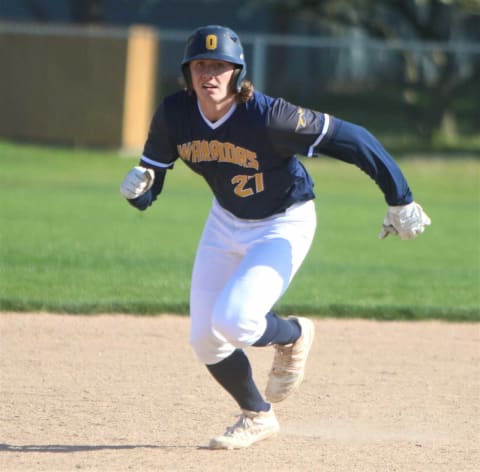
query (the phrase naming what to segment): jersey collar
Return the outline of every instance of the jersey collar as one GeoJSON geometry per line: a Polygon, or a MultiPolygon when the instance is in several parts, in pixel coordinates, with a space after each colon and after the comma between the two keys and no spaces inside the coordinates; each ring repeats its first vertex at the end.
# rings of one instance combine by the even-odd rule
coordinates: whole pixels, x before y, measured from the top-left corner
{"type": "Polygon", "coordinates": [[[215,122],[211,122],[204,114],[199,104],[198,99],[197,101],[197,106],[201,116],[207,126],[208,126],[212,129],[216,129],[219,127],[229,119],[235,111],[237,106],[237,105],[238,104],[234,103],[224,116],[215,122]]]}

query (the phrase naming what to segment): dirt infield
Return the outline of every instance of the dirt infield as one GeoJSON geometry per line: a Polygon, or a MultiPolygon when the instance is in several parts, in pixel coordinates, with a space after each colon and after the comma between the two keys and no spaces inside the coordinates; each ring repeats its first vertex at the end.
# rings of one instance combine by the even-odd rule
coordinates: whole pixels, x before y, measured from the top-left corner
{"type": "MultiPolygon", "coordinates": [[[[480,470],[480,362],[479,325],[432,322],[379,322],[360,320],[316,319],[317,336],[307,370],[307,376],[300,390],[275,408],[282,427],[279,435],[243,451],[211,451],[205,448],[210,437],[220,433],[235,420],[236,406],[197,362],[188,344],[188,318],[171,316],[137,317],[120,315],[88,316],[2,313],[0,317],[1,348],[0,365],[0,471],[67,471],[84,470],[107,471],[296,471],[349,472],[356,471],[455,472],[480,470]]],[[[272,348],[249,350],[257,381],[263,389],[272,356],[272,348]]]]}

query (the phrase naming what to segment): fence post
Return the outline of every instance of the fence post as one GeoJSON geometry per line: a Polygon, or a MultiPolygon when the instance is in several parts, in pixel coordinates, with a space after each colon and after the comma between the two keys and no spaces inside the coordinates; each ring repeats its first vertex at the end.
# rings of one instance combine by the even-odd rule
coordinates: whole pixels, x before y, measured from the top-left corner
{"type": "Polygon", "coordinates": [[[252,81],[256,89],[265,92],[265,79],[266,57],[266,43],[263,37],[257,36],[253,41],[253,66],[252,81]]]}
{"type": "Polygon", "coordinates": [[[122,149],[136,151],[142,148],[147,135],[154,105],[158,41],[156,29],[144,26],[135,26],[129,29],[129,33],[127,49],[125,83],[122,135],[122,149]]]}

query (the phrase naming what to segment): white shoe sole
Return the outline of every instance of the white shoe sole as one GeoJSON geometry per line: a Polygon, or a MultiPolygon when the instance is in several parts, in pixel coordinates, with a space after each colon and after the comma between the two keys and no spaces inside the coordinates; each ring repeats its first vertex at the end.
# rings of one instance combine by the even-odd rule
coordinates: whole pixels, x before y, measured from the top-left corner
{"type": "Polygon", "coordinates": [[[241,449],[246,448],[258,442],[274,436],[278,433],[278,429],[271,431],[265,432],[256,436],[253,440],[249,441],[239,441],[231,440],[231,438],[224,436],[215,437],[211,439],[209,445],[209,449],[216,450],[222,449],[227,450],[241,449]]]}
{"type": "Polygon", "coordinates": [[[257,442],[264,440],[277,434],[280,428],[273,410],[265,413],[243,410],[243,414],[239,416],[237,423],[231,427],[227,428],[227,432],[224,435],[215,437],[210,440],[209,449],[225,449],[229,450],[246,448],[257,442]]]}

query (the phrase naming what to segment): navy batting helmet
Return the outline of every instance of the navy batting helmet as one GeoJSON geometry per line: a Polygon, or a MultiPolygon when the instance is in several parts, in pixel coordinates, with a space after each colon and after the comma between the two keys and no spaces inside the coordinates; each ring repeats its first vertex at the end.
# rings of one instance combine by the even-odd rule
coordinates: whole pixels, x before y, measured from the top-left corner
{"type": "Polygon", "coordinates": [[[235,65],[239,72],[236,74],[234,86],[236,91],[240,91],[242,82],[246,75],[246,65],[244,57],[243,47],[237,34],[229,28],[217,25],[210,25],[196,29],[189,37],[186,45],[182,62],[182,72],[189,88],[191,88],[191,79],[188,65],[190,61],[201,59],[210,59],[226,61],[235,65]]]}

